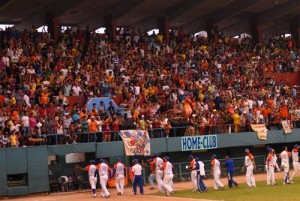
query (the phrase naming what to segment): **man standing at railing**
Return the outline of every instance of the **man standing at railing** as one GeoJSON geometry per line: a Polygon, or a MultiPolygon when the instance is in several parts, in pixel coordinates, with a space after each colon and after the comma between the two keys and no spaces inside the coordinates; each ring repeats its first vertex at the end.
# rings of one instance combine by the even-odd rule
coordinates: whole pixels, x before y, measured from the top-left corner
{"type": "Polygon", "coordinates": [[[189,157],[188,157],[190,161],[189,169],[191,172],[191,179],[193,186],[193,192],[198,190],[197,174],[197,170],[195,169],[196,167],[195,165],[196,163],[193,155],[189,155],[189,157]]]}
{"type": "Polygon", "coordinates": [[[244,168],[246,168],[246,179],[248,187],[256,187],[256,184],[253,172],[256,168],[256,166],[255,162],[254,157],[250,152],[248,148],[246,148],[245,151],[245,159],[244,168]]]}
{"type": "Polygon", "coordinates": [[[163,161],[160,157],[159,158],[157,153],[155,153],[154,156],[153,162],[155,167],[156,173],[156,180],[158,187],[158,191],[160,192],[164,192],[163,189],[163,181],[162,183],[163,172],[161,171],[161,167],[163,163],[163,161]]]}
{"type": "Polygon", "coordinates": [[[224,185],[220,180],[221,173],[221,169],[220,165],[221,165],[215,154],[214,153],[211,157],[212,161],[211,159],[211,175],[213,175],[214,181],[214,189],[217,190],[218,190],[218,187],[221,187],[222,191],[224,189],[224,185]]]}
{"type": "Polygon", "coordinates": [[[235,169],[234,170],[234,165],[233,161],[229,156],[225,156],[225,160],[224,165],[227,169],[228,183],[229,190],[230,189],[232,189],[234,184],[234,186],[238,186],[238,183],[236,181],[235,182],[233,178],[235,169]]]}

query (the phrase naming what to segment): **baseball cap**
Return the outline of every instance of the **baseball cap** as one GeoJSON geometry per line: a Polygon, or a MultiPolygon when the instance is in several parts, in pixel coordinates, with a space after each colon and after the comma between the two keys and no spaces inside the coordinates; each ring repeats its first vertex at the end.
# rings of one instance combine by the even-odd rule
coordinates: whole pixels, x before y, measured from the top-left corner
{"type": "Polygon", "coordinates": [[[195,160],[198,161],[200,159],[197,157],[195,157],[195,160]]]}
{"type": "Polygon", "coordinates": [[[165,156],[164,159],[168,161],[171,159],[167,156],[165,156]]]}
{"type": "Polygon", "coordinates": [[[212,156],[210,157],[217,158],[216,154],[212,154],[212,156]]]}
{"type": "Polygon", "coordinates": [[[245,148],[245,152],[249,152],[249,149],[247,148],[245,148]]]}
{"type": "Polygon", "coordinates": [[[92,164],[96,164],[96,161],[94,160],[90,160],[91,165],[92,164]]]}
{"type": "Polygon", "coordinates": [[[157,157],[158,155],[158,153],[154,153],[154,157],[157,157]]]}
{"type": "Polygon", "coordinates": [[[101,159],[100,158],[99,163],[103,163],[104,161],[105,160],[101,159]]]}
{"type": "Polygon", "coordinates": [[[154,159],[150,158],[146,160],[152,162],[153,160],[154,159]]]}
{"type": "Polygon", "coordinates": [[[299,146],[300,145],[296,144],[295,143],[294,148],[298,148],[299,146]]]}
{"type": "Polygon", "coordinates": [[[269,148],[268,151],[271,152],[274,150],[271,148],[269,148]]]}
{"type": "Polygon", "coordinates": [[[138,163],[138,159],[134,159],[133,161],[134,163],[138,163]]]}
{"type": "Polygon", "coordinates": [[[190,159],[194,158],[193,155],[189,155],[188,158],[190,159]]]}
{"type": "Polygon", "coordinates": [[[121,159],[119,158],[115,159],[118,161],[121,161],[121,159]]]}

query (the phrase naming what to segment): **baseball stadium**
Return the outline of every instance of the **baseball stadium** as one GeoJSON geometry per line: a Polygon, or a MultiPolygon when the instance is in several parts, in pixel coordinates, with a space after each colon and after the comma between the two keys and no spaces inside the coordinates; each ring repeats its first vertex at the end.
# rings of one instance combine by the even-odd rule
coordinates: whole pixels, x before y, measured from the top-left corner
{"type": "Polygon", "coordinates": [[[0,200],[45,201],[93,200],[97,199],[120,200],[167,200],[210,201],[297,200],[300,184],[299,148],[300,144],[300,0],[74,0],[0,0],[0,193],[0,200]]]}

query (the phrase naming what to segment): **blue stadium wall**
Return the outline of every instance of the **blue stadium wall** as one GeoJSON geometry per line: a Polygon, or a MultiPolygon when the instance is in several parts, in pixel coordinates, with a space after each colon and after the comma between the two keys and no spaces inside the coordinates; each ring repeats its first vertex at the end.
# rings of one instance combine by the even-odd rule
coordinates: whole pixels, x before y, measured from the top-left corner
{"type": "MultiPolygon", "coordinates": [[[[0,149],[0,196],[16,196],[49,191],[49,169],[56,171],[58,175],[66,174],[66,172],[71,172],[73,165],[63,163],[62,159],[66,154],[73,153],[87,153],[86,160],[90,158],[107,158],[112,161],[121,156],[129,166],[130,160],[125,155],[123,142],[119,141],[118,142],[102,143],[86,143],[63,145],[42,146],[15,148],[0,149]],[[16,174],[26,174],[28,182],[23,186],[14,187],[8,186],[7,179],[10,175],[16,174]],[[59,164],[48,165],[48,155],[57,155],[59,164]]],[[[243,133],[223,134],[217,135],[217,143],[213,150],[201,151],[182,151],[182,137],[160,138],[151,139],[151,152],[154,153],[156,152],[171,155],[173,161],[179,162],[183,162],[187,160],[186,156],[192,153],[198,154],[202,157],[208,158],[211,153],[216,153],[222,157],[228,154],[232,156],[241,156],[243,153],[243,147],[252,147],[255,153],[254,147],[262,147],[266,144],[279,147],[282,144],[299,143],[300,139],[300,129],[293,129],[293,132],[289,134],[284,134],[282,130],[274,130],[268,131],[268,136],[267,140],[259,140],[254,132],[243,133]]],[[[263,154],[263,148],[259,150],[263,154]]]]}

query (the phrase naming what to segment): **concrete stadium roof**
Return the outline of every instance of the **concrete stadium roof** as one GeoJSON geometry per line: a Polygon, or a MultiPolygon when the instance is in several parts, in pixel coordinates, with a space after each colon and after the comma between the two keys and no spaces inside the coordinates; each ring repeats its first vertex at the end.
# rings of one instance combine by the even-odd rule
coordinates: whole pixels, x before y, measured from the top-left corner
{"type": "Polygon", "coordinates": [[[242,33],[250,33],[250,22],[253,21],[262,26],[266,33],[289,33],[289,20],[298,18],[300,11],[300,0],[0,0],[0,23],[5,24],[9,23],[14,24],[17,29],[22,30],[26,28],[30,29],[31,25],[38,27],[46,24],[46,13],[50,13],[58,17],[61,25],[70,26],[89,26],[91,30],[104,26],[104,16],[111,15],[113,19],[116,19],[118,27],[131,26],[138,27],[149,30],[157,28],[157,17],[165,17],[170,23],[170,28],[183,27],[185,31],[194,33],[202,30],[206,30],[207,24],[211,24],[226,35],[233,36],[242,33]]]}

